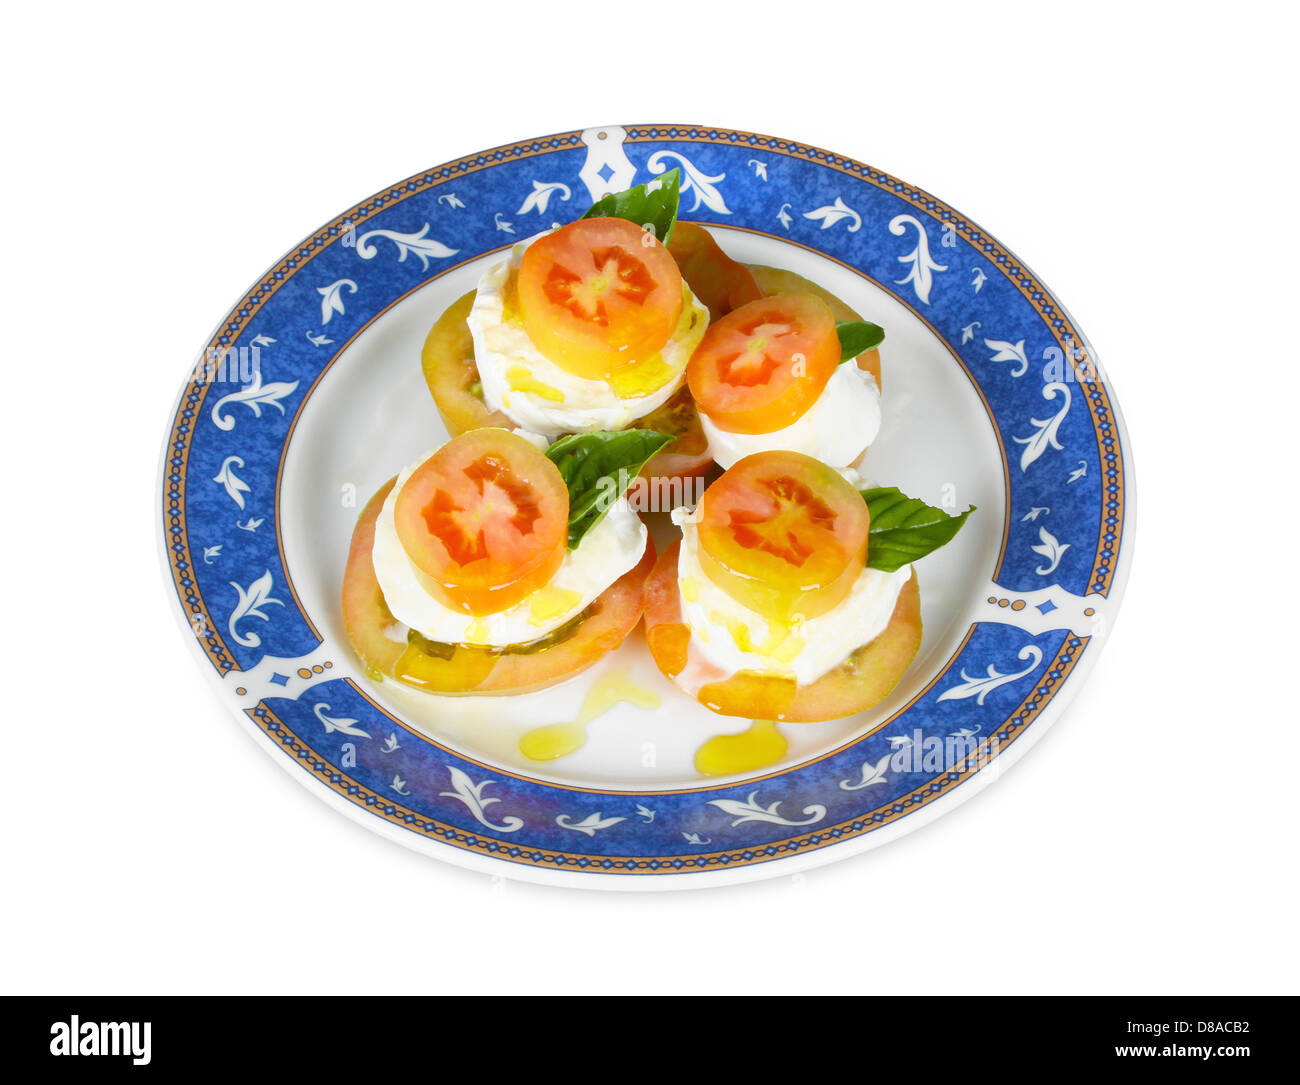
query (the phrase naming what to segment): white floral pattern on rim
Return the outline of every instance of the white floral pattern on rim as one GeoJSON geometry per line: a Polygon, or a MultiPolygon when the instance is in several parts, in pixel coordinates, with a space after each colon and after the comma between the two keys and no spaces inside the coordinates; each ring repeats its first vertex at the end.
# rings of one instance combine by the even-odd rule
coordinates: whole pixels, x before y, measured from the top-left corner
{"type": "Polygon", "coordinates": [[[499,797],[483,795],[484,790],[496,781],[487,779],[475,784],[465,772],[455,766],[448,766],[453,791],[440,792],[439,796],[452,798],[464,804],[479,823],[496,832],[509,833],[517,831],[525,825],[525,819],[511,815],[502,818],[499,824],[493,822],[486,814],[486,808],[502,801],[499,797]]]}
{"type": "Polygon", "coordinates": [[[960,673],[962,681],[943,692],[938,698],[939,702],[957,699],[975,698],[976,704],[982,706],[989,693],[1004,685],[1014,682],[1031,674],[1042,663],[1043,653],[1036,645],[1030,644],[1022,648],[1017,657],[1022,661],[1028,661],[1028,665],[1023,670],[1007,673],[1000,672],[993,664],[989,665],[985,675],[968,675],[964,669],[960,673]]]}

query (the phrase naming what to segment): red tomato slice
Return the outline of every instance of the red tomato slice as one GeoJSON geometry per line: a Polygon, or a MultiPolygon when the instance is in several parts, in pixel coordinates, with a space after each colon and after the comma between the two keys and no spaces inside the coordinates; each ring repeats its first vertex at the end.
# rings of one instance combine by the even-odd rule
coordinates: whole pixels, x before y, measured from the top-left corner
{"type": "Polygon", "coordinates": [[[802,453],[782,450],[755,453],[737,462],[706,490],[700,503],[698,530],[701,566],[712,581],[734,598],[759,613],[787,620],[798,613],[809,618],[826,612],[843,599],[865,567],[869,525],[869,509],[859,493],[837,471],[802,453]]]}
{"type": "Polygon", "coordinates": [[[716,320],[742,305],[764,296],[754,276],[746,267],[727,256],[710,233],[698,224],[678,221],[667,246],[692,291],[709,309],[711,320],[716,320]]]}
{"type": "Polygon", "coordinates": [[[399,491],[395,514],[398,535],[409,558],[424,576],[426,585],[446,606],[476,615],[498,612],[514,605],[551,578],[563,560],[567,533],[568,491],[556,466],[531,443],[506,430],[485,427],[451,439],[410,476],[399,491]]]}
{"type": "Polygon", "coordinates": [[[824,301],[813,295],[781,295],[744,304],[709,327],[687,366],[687,381],[699,409],[721,428],[738,433],[767,433],[788,426],[800,417],[820,395],[840,361],[840,347],[833,316],[824,301]]]}
{"type": "Polygon", "coordinates": [[[677,325],[683,304],[681,275],[667,248],[634,223],[618,218],[580,219],[532,243],[523,255],[517,281],[518,302],[525,329],[539,350],[564,370],[589,379],[605,379],[655,355],[667,343],[677,325]]]}
{"type": "Polygon", "coordinates": [[[688,664],[692,656],[693,643],[690,628],[682,622],[677,572],[680,543],[675,543],[661,554],[645,583],[645,615],[647,643],[658,668],[688,694],[718,714],[747,718],[776,719],[785,722],[818,722],[856,715],[877,705],[893,690],[920,648],[922,633],[919,590],[914,572],[901,591],[889,624],[879,636],[850,655],[845,661],[810,684],[791,686],[789,680],[751,672],[701,679],[712,668],[688,664]]]}

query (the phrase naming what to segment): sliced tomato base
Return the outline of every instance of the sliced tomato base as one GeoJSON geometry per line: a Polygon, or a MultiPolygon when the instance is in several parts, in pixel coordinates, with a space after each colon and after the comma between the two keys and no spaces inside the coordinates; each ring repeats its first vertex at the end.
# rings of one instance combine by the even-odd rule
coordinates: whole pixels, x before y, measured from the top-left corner
{"type": "Polygon", "coordinates": [[[750,269],[729,257],[703,226],[678,220],[668,245],[669,250],[691,290],[709,310],[711,320],[716,320],[738,307],[764,295],[750,269]]]}
{"type": "Polygon", "coordinates": [[[622,644],[641,619],[644,582],[655,562],[655,548],[650,541],[640,562],[606,589],[577,620],[550,637],[539,638],[536,647],[518,646],[506,651],[466,645],[438,645],[436,654],[390,638],[385,632],[398,623],[387,605],[374,572],[372,555],[376,520],[396,479],[389,481],[366,505],[354,530],[343,582],[342,605],[345,629],[351,645],[372,678],[391,678],[425,691],[448,695],[515,694],[544,688],[573,677],[622,644]]]}
{"type": "Polygon", "coordinates": [[[488,407],[482,395],[480,377],[475,358],[473,341],[467,320],[475,299],[476,291],[470,291],[448,307],[431,328],[423,346],[421,359],[423,374],[448,433],[454,437],[475,428],[493,426],[510,429],[516,424],[504,414],[488,407]]]}
{"type": "Polygon", "coordinates": [[[784,722],[819,722],[855,715],[880,703],[893,690],[919,650],[922,632],[919,591],[915,571],[903,587],[888,625],[878,637],[855,651],[846,660],[810,684],[800,685],[789,677],[743,672],[727,675],[703,659],[694,643],[690,628],[683,619],[677,574],[680,545],[678,541],[661,554],[645,583],[646,640],[658,668],[675,684],[710,710],[723,715],[776,720],[784,722]]]}

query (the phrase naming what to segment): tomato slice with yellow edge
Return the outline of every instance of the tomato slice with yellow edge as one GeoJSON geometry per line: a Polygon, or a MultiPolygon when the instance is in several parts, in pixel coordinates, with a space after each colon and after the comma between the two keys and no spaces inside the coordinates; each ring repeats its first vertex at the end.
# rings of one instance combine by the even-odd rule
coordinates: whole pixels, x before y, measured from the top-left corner
{"type": "Polygon", "coordinates": [[[428,590],[448,607],[478,616],[507,609],[550,580],[564,559],[569,505],[567,488],[556,466],[530,442],[506,430],[486,427],[454,437],[411,474],[397,495],[395,515],[398,537],[428,590]]]}
{"type": "Polygon", "coordinates": [[[475,299],[475,291],[471,291],[449,306],[435,323],[426,337],[421,356],[423,373],[440,415],[450,434],[454,436],[474,428],[486,426],[510,427],[514,424],[507,416],[488,407],[483,397],[472,337],[467,320],[475,299]]]}
{"type": "Polygon", "coordinates": [[[728,675],[692,659],[693,643],[690,627],[683,621],[677,571],[680,543],[675,543],[661,554],[645,583],[645,617],[647,644],[658,668],[687,694],[715,713],[752,719],[774,719],[789,723],[814,722],[843,718],[871,709],[891,693],[919,650],[922,634],[919,591],[915,572],[904,584],[887,627],[878,637],[850,654],[847,659],[811,683],[799,685],[788,678],[743,671],[728,675]]]}
{"type": "Polygon", "coordinates": [[[388,607],[373,568],[373,552],[376,520],[396,480],[392,478],[377,492],[363,509],[353,533],[342,588],[342,608],[346,633],[355,651],[372,677],[391,672],[393,666],[404,650],[402,644],[386,634],[396,621],[388,607]]]}
{"type": "Polygon", "coordinates": [[[742,305],[760,299],[764,294],[751,271],[728,256],[703,226],[678,220],[668,243],[668,249],[680,268],[682,275],[693,292],[709,310],[711,319],[715,321],[742,305]]]}
{"type": "Polygon", "coordinates": [[[519,311],[525,328],[537,348],[557,365],[578,377],[604,380],[658,353],[667,343],[677,325],[683,304],[681,273],[666,247],[630,220],[601,217],[577,220],[535,241],[523,253],[517,281],[519,311]]]}
{"type": "Polygon", "coordinates": [[[698,408],[722,429],[745,434],[769,433],[792,424],[817,400],[840,361],[840,347],[834,319],[826,303],[814,295],[791,294],[765,298],[742,305],[710,326],[688,363],[687,379],[698,408]]]}
{"type": "Polygon", "coordinates": [[[706,490],[700,502],[698,523],[699,559],[704,572],[722,590],[757,613],[784,620],[821,615],[843,600],[865,567],[870,517],[864,498],[837,471],[802,453],[780,450],[755,453],[737,462],[706,490]]]}

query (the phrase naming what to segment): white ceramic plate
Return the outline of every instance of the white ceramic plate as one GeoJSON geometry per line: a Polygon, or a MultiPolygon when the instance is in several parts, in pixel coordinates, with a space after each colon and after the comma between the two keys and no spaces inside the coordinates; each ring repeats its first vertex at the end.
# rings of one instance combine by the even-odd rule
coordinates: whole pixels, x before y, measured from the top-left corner
{"type": "Polygon", "coordinates": [[[182,392],[165,449],[160,482],[164,555],[185,626],[222,696],[289,770],[334,805],[395,840],[460,864],[551,883],[643,888],[712,884],[788,872],[865,849],[915,827],[972,794],[1043,732],[1092,664],[1119,599],[1131,547],[1132,483],[1118,411],[1081,334],[1048,291],[1002,246],[941,202],[856,162],[786,141],[719,130],[653,126],[560,134],[451,162],[378,194],[319,230],[268,272],[224,320],[202,358],[182,392]],[[515,240],[579,215],[598,195],[649,179],[676,165],[683,171],[682,218],[708,223],[725,250],[740,261],[789,268],[826,287],[886,329],[884,425],[866,460],[870,479],[948,508],[979,507],[955,541],[918,564],[925,638],[915,661],[889,700],[867,715],[821,724],[782,725],[789,755],[750,778],[701,778],[694,752],[713,735],[743,731],[749,723],[717,716],[682,695],[653,667],[640,632],[586,674],[553,689],[517,697],[438,698],[365,678],[345,639],[337,596],[357,510],[395,471],[447,437],[420,371],[420,350],[431,323],[515,240]],[[531,762],[519,752],[519,736],[537,725],[574,718],[591,683],[616,666],[660,697],[657,711],[619,705],[593,723],[580,751],[550,763],[531,762]]]}

